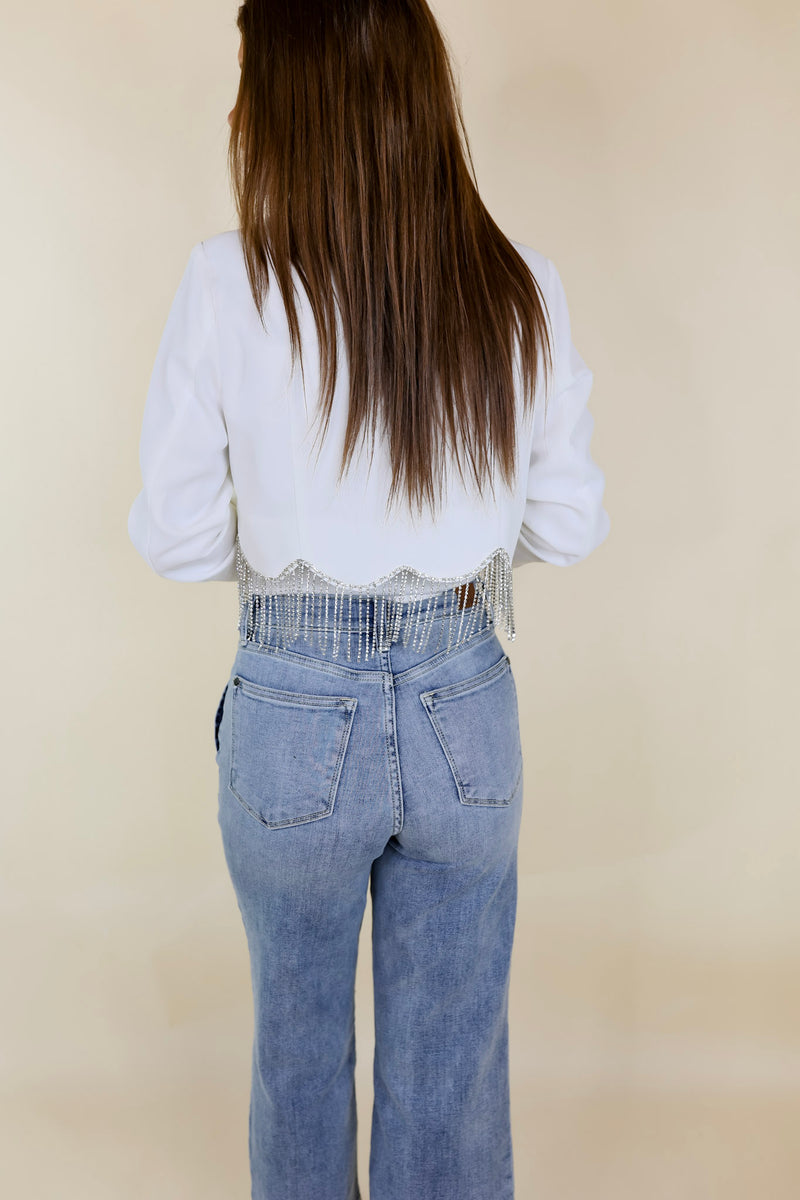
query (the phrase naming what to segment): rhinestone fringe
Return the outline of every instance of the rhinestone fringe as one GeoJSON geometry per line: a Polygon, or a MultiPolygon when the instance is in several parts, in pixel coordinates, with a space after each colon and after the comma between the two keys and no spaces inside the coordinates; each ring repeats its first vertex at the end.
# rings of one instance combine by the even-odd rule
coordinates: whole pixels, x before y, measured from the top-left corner
{"type": "Polygon", "coordinates": [[[512,567],[507,549],[499,546],[471,571],[456,577],[437,577],[404,565],[367,584],[353,585],[325,574],[304,559],[295,559],[276,576],[266,577],[248,562],[237,536],[236,543],[236,566],[239,594],[239,629],[246,640],[268,639],[275,628],[279,646],[286,646],[302,637],[308,642],[315,635],[320,652],[340,656],[359,662],[399,641],[418,650],[427,647],[433,625],[434,602],[444,595],[444,614],[437,649],[446,640],[447,650],[462,643],[477,628],[489,621],[503,628],[509,641],[515,638],[512,567]],[[457,589],[473,580],[476,596],[473,605],[459,609],[457,589]],[[418,595],[438,588],[435,595],[418,595]]]}

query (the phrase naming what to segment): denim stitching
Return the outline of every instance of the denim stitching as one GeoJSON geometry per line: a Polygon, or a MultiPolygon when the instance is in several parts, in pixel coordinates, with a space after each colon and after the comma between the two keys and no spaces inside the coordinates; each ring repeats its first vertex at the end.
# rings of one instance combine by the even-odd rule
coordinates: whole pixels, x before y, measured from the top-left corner
{"type": "MultiPolygon", "coordinates": [[[[436,699],[441,697],[450,698],[465,695],[477,690],[500,677],[505,670],[512,671],[509,657],[505,654],[502,659],[476,676],[420,694],[420,699],[433,727],[435,733],[447,760],[457,788],[459,800],[463,805],[504,808],[510,807],[517,792],[522,774],[523,762],[521,755],[517,773],[508,798],[495,799],[466,797],[464,785],[442,727],[435,710],[436,699]]],[[[518,717],[515,688],[515,711],[518,717]]]]}
{"type": "Polygon", "coordinates": [[[333,772],[326,808],[310,815],[293,818],[279,822],[271,822],[263,817],[244,799],[236,788],[233,781],[238,740],[238,734],[236,693],[240,690],[241,684],[234,689],[231,711],[231,751],[228,780],[228,785],[230,790],[242,806],[253,818],[266,827],[272,829],[285,828],[322,819],[331,815],[334,809],[344,758],[350,735],[358,702],[356,697],[319,697],[322,700],[334,699],[336,703],[332,705],[319,705],[326,709],[337,708],[344,712],[346,720],[339,735],[339,748],[333,772]]]}

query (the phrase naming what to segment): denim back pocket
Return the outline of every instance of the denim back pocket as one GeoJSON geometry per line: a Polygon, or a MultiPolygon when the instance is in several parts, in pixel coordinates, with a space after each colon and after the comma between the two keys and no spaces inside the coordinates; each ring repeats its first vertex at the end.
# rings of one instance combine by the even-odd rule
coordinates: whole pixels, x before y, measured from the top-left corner
{"type": "Polygon", "coordinates": [[[232,679],[230,789],[249,813],[270,828],[289,826],[324,818],[332,813],[357,704],[357,698],[297,693],[269,687],[237,675],[232,679]]]}
{"type": "Polygon", "coordinates": [[[514,798],[522,777],[522,756],[516,688],[508,656],[504,656],[500,661],[472,678],[422,693],[420,697],[449,764],[461,804],[507,807],[514,798]]]}

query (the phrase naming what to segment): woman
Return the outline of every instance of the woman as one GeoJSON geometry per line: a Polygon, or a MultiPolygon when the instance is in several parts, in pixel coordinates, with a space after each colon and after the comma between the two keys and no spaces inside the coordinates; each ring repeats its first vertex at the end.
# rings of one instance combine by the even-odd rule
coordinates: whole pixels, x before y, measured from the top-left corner
{"type": "Polygon", "coordinates": [[[591,372],[573,346],[564,289],[551,259],[502,235],[479,199],[446,45],[425,0],[248,0],[238,12],[240,87],[232,114],[229,163],[241,226],[195,244],[171,308],[149,386],[141,439],[142,490],[129,511],[130,539],[157,574],[180,581],[238,580],[240,642],[214,721],[222,840],[249,945],[255,1014],[249,1135],[254,1200],[357,1200],[353,975],[367,889],[371,888],[376,1039],[370,1163],[370,1200],[508,1200],[513,1194],[507,1007],[523,775],[515,681],[497,631],[514,638],[512,565],[580,562],[608,536],[603,473],[589,455],[591,372]]]}

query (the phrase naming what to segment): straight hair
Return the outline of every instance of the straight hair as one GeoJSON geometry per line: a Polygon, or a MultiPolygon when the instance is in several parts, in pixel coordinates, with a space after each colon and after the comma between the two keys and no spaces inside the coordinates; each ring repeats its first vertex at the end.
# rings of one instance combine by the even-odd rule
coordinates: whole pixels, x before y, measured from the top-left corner
{"type": "Polygon", "coordinates": [[[526,412],[533,405],[540,360],[547,378],[553,368],[544,297],[530,268],[492,219],[480,198],[456,82],[445,40],[425,0],[245,0],[235,22],[242,38],[242,70],[231,126],[228,161],[248,279],[261,322],[272,269],[286,309],[294,368],[298,352],[305,385],[293,269],[307,293],[319,340],[321,435],[328,430],[338,369],[337,312],[349,370],[349,407],[339,480],[348,469],[359,442],[369,429],[372,456],[378,426],[388,443],[392,474],[388,506],[402,496],[410,509],[438,511],[451,454],[463,484],[465,465],[480,495],[497,470],[510,489],[515,481],[517,395],[515,359],[526,412]]]}

